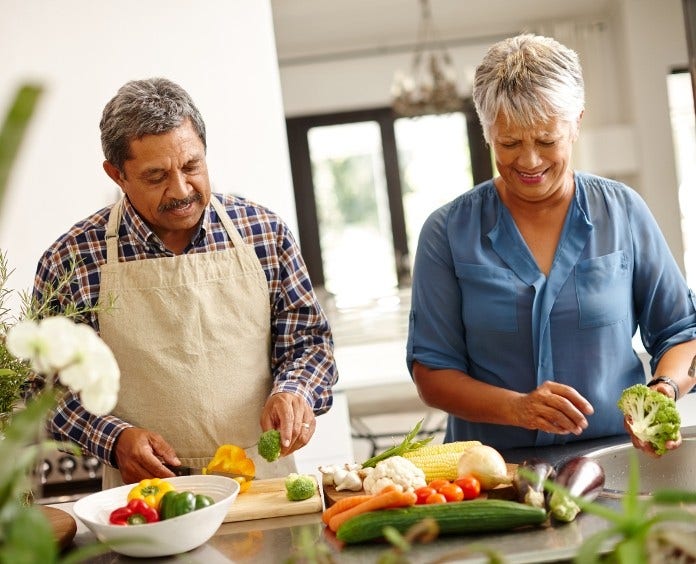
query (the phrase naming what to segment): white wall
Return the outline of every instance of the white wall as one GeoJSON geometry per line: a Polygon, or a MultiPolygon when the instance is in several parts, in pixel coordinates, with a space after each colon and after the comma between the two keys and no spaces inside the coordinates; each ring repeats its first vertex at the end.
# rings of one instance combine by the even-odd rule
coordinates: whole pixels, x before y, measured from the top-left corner
{"type": "MultiPolygon", "coordinates": [[[[687,67],[688,59],[685,31],[681,0],[622,0],[622,20],[624,24],[627,83],[625,85],[625,100],[630,109],[636,127],[640,168],[640,191],[656,218],[679,263],[683,265],[683,245],[681,233],[675,158],[670,121],[666,77],[670,70],[678,66],[687,67]]],[[[688,214],[696,220],[696,210],[683,210],[688,214]]]]}
{"type": "MultiPolygon", "coordinates": [[[[569,29],[582,23],[603,22],[612,38],[585,52],[579,51],[584,68],[587,88],[587,109],[582,127],[588,133],[586,146],[579,145],[575,155],[577,168],[616,177],[630,184],[643,195],[659,223],[676,259],[683,270],[683,244],[679,220],[678,191],[667,98],[666,76],[674,66],[687,66],[687,52],[681,0],[616,0],[606,15],[575,19],[571,22],[528,21],[525,29],[545,33],[556,30],[558,39],[564,42],[569,29]]],[[[290,61],[281,65],[280,74],[286,115],[292,116],[388,105],[391,80],[395,70],[408,68],[410,61],[409,53],[382,53],[377,50],[370,55],[352,59],[338,58],[313,63],[290,61]]],[[[475,67],[492,41],[521,31],[477,28],[478,37],[489,34],[485,43],[451,47],[449,51],[456,66],[462,91],[466,91],[475,67]]],[[[462,29],[472,29],[471,22],[462,22],[462,29]]]]}
{"type": "Polygon", "coordinates": [[[0,77],[0,113],[4,114],[18,84],[26,80],[41,82],[46,89],[15,168],[0,219],[0,244],[15,272],[10,281],[14,289],[29,289],[40,253],[76,221],[112,201],[120,192],[103,172],[98,124],[103,106],[126,80],[162,75],[177,82],[189,91],[204,117],[208,132],[208,161],[214,191],[238,193],[263,203],[282,215],[296,232],[296,220],[270,4],[269,0],[121,0],[112,2],[87,0],[3,0],[0,22],[0,52],[3,56],[0,77]]]}

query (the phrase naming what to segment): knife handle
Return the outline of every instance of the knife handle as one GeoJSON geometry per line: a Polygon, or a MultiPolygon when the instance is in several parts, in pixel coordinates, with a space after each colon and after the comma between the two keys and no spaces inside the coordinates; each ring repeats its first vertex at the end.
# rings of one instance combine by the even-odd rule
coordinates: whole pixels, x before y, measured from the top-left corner
{"type": "Polygon", "coordinates": [[[168,464],[163,463],[163,465],[177,476],[187,476],[191,475],[191,467],[185,466],[176,466],[168,464]]]}

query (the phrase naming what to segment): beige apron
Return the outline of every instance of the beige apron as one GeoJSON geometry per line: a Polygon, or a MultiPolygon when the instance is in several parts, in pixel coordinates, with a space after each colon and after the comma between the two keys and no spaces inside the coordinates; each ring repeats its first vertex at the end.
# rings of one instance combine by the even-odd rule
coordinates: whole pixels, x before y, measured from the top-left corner
{"type": "MultiPolygon", "coordinates": [[[[290,455],[270,464],[259,457],[255,445],[261,432],[259,421],[262,408],[271,390],[272,378],[270,367],[270,310],[267,281],[253,247],[244,243],[222,204],[212,195],[211,201],[231,239],[233,248],[222,251],[179,255],[172,257],[118,262],[118,229],[121,221],[122,199],[112,208],[106,232],[107,250],[106,263],[101,268],[100,298],[116,297],[115,309],[99,315],[100,335],[113,351],[122,373],[118,402],[112,414],[136,426],[157,432],[173,447],[184,465],[202,467],[208,463],[219,445],[232,443],[244,447],[256,464],[258,478],[283,476],[295,470],[294,458],[290,455]]],[[[122,485],[120,471],[105,466],[102,487],[122,485]]]]}

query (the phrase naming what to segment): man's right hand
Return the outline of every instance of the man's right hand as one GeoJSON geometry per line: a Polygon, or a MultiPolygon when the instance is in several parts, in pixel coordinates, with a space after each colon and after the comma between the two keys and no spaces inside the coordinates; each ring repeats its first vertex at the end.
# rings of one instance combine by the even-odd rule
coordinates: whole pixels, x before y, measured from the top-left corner
{"type": "Polygon", "coordinates": [[[116,459],[124,484],[135,483],[148,478],[165,478],[174,477],[173,473],[164,466],[162,462],[178,466],[180,462],[175,451],[158,433],[135,427],[130,427],[121,432],[116,441],[115,452],[116,459]]]}

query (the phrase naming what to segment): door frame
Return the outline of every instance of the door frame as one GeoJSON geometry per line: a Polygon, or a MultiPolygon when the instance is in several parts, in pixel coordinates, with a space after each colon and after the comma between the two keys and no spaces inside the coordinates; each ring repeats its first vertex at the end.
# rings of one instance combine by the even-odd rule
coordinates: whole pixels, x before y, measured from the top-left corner
{"type": "MultiPolygon", "coordinates": [[[[399,163],[394,124],[400,117],[389,106],[369,109],[286,118],[286,126],[298,224],[299,241],[312,283],[316,287],[324,287],[325,279],[320,243],[319,223],[315,196],[308,138],[310,128],[370,121],[379,123],[388,202],[391,220],[396,273],[399,289],[410,286],[410,261],[399,163]]],[[[463,101],[463,111],[466,122],[474,185],[491,178],[493,170],[490,150],[484,140],[481,127],[471,99],[463,101]]]]}

